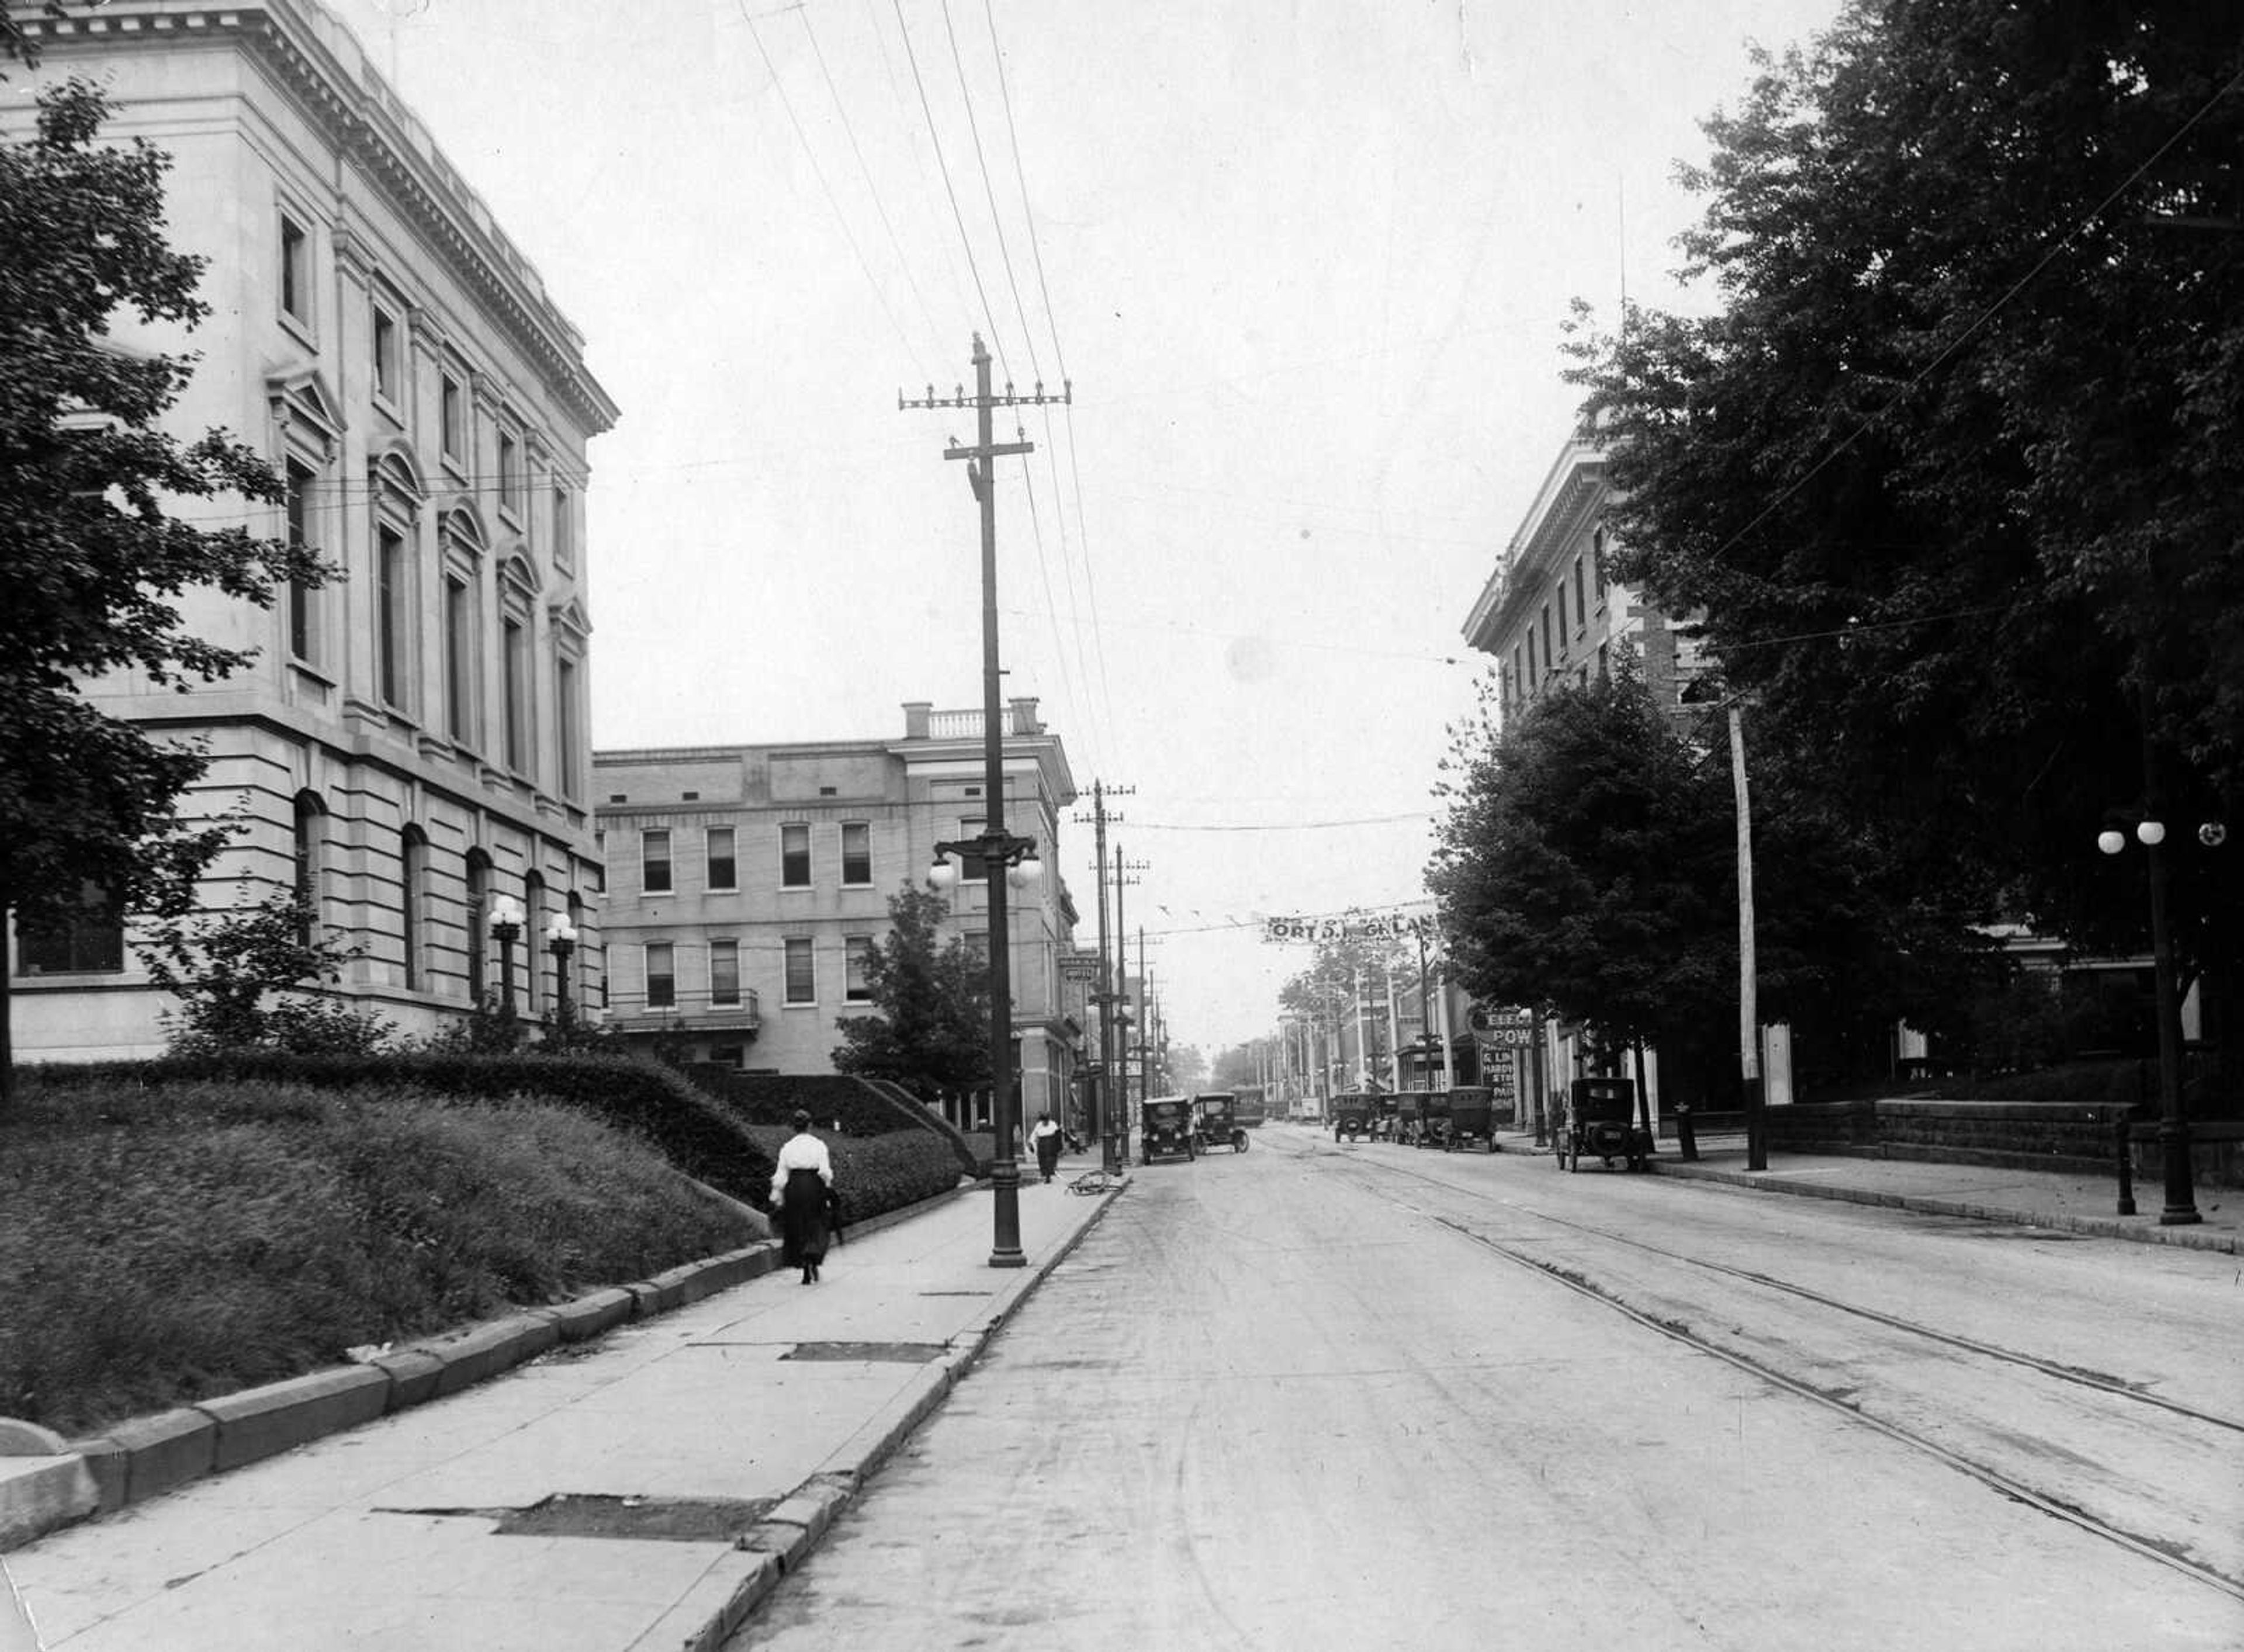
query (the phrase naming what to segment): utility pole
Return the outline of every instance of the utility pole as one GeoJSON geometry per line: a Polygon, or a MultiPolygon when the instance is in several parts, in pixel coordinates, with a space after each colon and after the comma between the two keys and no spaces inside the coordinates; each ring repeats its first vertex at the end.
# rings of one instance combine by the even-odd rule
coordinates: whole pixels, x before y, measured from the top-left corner
{"type": "MultiPolygon", "coordinates": [[[[1102,1143],[1102,1167],[1109,1175],[1122,1168],[1124,1128],[1118,1123],[1119,1104],[1113,1084],[1112,1025],[1116,994],[1111,982],[1107,904],[1106,829],[1109,822],[1122,823],[1123,816],[1106,810],[1107,796],[1132,795],[1134,787],[1108,788],[1094,778],[1092,820],[1095,825],[1098,964],[1093,996],[1099,1012],[1099,1062],[1097,1099],[1090,1127],[1102,1143]]],[[[1119,890],[1117,887],[1118,926],[1119,890]]]]}
{"type": "Polygon", "coordinates": [[[971,342],[977,390],[970,400],[957,386],[949,400],[936,397],[931,384],[924,399],[898,398],[898,409],[973,408],[977,414],[977,441],[972,448],[961,448],[953,438],[943,457],[967,462],[969,483],[980,508],[985,783],[989,806],[983,830],[976,840],[936,846],[938,855],[949,850],[983,855],[988,885],[990,1025],[990,1053],[996,1134],[992,1173],[993,1241],[990,1265],[1006,1269],[1025,1265],[1020,1239],[1016,1127],[1018,1101],[1014,1091],[1007,880],[1011,870],[1034,854],[1034,839],[1012,837],[1005,828],[997,595],[994,458],[1034,451],[1025,439],[1002,444],[994,440],[992,412],[996,407],[1071,403],[1071,383],[1058,398],[1046,396],[1040,382],[1030,396],[1016,395],[1010,382],[1002,397],[992,393],[990,355],[977,332],[971,342]]]}
{"type": "Polygon", "coordinates": [[[1128,875],[1134,870],[1145,870],[1146,862],[1128,862],[1118,840],[1113,862],[1113,880],[1115,890],[1116,1000],[1119,1006],[1116,1023],[1122,1034],[1116,1053],[1118,1064],[1114,1127],[1118,1162],[1125,1162],[1128,1157],[1130,1041],[1127,1032],[1132,1002],[1128,991],[1127,932],[1124,919],[1124,888],[1139,880],[1128,875]]]}

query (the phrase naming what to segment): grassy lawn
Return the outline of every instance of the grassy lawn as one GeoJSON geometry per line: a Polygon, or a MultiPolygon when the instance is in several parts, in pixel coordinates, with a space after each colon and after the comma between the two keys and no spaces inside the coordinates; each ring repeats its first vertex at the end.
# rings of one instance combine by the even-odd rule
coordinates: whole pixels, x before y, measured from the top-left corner
{"type": "Polygon", "coordinates": [[[437,1098],[397,1085],[346,1089],[234,1082],[143,1088],[128,1083],[47,1090],[31,1082],[0,1132],[0,1412],[71,1432],[340,1363],[348,1348],[428,1336],[516,1306],[551,1302],[750,1243],[760,1229],[685,1182],[655,1148],[575,1108],[526,1098],[485,1101],[437,1098]]]}

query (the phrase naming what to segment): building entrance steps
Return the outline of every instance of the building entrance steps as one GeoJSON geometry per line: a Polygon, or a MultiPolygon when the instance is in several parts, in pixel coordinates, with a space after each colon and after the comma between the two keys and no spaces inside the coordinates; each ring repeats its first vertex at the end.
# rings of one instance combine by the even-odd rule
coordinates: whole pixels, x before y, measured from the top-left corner
{"type": "Polygon", "coordinates": [[[1006,1318],[1119,1195],[1077,1196],[1065,1176],[1020,1188],[1021,1269],[991,1269],[992,1199],[987,1185],[833,1250],[814,1286],[785,1269],[550,1353],[497,1379],[64,1530],[1,1557],[49,1652],[301,1652],[307,1649],[429,1652],[654,1652],[721,1641],[817,1538],[862,1480],[937,1405],[1006,1318]]]}

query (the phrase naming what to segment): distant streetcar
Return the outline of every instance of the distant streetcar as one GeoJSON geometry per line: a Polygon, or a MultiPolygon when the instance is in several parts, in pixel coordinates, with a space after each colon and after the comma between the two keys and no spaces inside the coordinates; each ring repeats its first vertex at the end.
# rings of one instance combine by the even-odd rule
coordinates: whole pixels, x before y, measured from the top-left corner
{"type": "Polygon", "coordinates": [[[1240,1086],[1234,1088],[1231,1093],[1234,1098],[1233,1117],[1235,1123],[1247,1127],[1259,1127],[1265,1122],[1267,1115],[1267,1100],[1265,1087],[1261,1086],[1240,1086]]]}

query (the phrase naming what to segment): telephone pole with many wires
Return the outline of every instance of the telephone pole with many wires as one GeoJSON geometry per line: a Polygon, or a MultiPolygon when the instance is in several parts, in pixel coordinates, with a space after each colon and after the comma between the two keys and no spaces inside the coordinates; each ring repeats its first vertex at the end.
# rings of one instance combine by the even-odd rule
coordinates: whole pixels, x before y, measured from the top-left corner
{"type": "Polygon", "coordinates": [[[1102,1169],[1111,1176],[1123,1168],[1123,1130],[1117,1125],[1121,1111],[1113,1083],[1112,1041],[1114,992],[1109,972],[1107,904],[1106,829],[1109,823],[1121,823],[1124,816],[1106,809],[1107,797],[1134,794],[1134,787],[1109,787],[1094,778],[1092,821],[1095,829],[1095,868],[1098,892],[1098,970],[1092,995],[1099,1013],[1099,1074],[1090,1128],[1102,1143],[1102,1169]]]}
{"type": "Polygon", "coordinates": [[[1002,396],[992,393],[990,355],[977,332],[971,342],[977,390],[970,399],[956,386],[952,398],[938,398],[930,384],[923,400],[898,396],[898,410],[971,408],[977,413],[977,442],[961,448],[953,438],[943,457],[967,462],[969,483],[980,506],[985,784],[989,802],[983,831],[974,838],[935,845],[938,855],[980,856],[987,875],[990,1016],[990,1058],[996,1138],[992,1168],[993,1242],[989,1265],[1001,1268],[1023,1267],[1018,1209],[1019,1175],[1015,1137],[1019,1103],[1015,1087],[1010,971],[1010,933],[1006,899],[1007,879],[1037,849],[1033,838],[1011,836],[1005,827],[997,598],[994,458],[1034,451],[1030,442],[996,443],[991,414],[996,407],[1071,402],[1071,385],[1058,397],[1046,396],[1040,383],[1030,396],[1017,396],[1009,382],[1002,396]]]}

